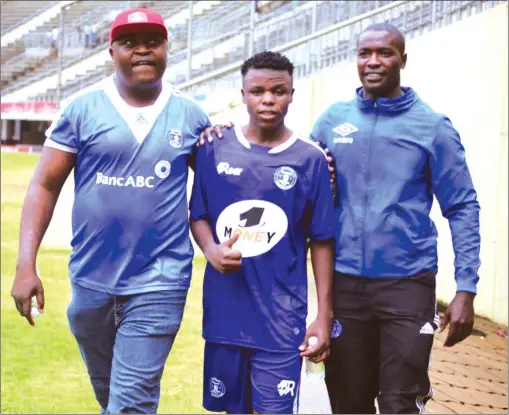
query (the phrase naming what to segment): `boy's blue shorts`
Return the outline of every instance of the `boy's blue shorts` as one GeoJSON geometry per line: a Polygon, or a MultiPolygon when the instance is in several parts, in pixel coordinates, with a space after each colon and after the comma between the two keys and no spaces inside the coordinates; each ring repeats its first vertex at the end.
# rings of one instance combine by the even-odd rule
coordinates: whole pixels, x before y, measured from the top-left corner
{"type": "Polygon", "coordinates": [[[209,411],[242,414],[250,413],[254,410],[261,413],[282,414],[297,413],[302,362],[299,351],[272,352],[239,346],[206,342],[205,347],[204,360],[203,407],[209,411]]]}

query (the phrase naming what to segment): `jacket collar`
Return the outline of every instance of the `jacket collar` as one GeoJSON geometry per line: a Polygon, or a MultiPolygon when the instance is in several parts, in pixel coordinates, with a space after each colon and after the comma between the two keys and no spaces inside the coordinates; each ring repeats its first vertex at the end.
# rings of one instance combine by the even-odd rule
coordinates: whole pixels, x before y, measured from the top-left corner
{"type": "Polygon", "coordinates": [[[400,112],[408,110],[414,103],[418,99],[416,94],[412,88],[406,87],[401,87],[403,95],[396,98],[378,98],[376,101],[362,97],[363,87],[356,88],[356,101],[361,110],[373,109],[375,106],[375,102],[377,107],[381,111],[392,113],[400,112]]]}

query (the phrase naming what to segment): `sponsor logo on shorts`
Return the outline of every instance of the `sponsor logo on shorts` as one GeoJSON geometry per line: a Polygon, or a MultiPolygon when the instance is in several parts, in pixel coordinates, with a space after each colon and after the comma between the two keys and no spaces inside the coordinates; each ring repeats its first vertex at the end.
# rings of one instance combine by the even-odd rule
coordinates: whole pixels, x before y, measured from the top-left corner
{"type": "Polygon", "coordinates": [[[343,328],[343,327],[340,321],[335,319],[332,324],[330,337],[333,338],[337,338],[342,334],[343,328]]]}
{"type": "Polygon", "coordinates": [[[209,381],[209,388],[211,396],[215,398],[220,398],[225,395],[226,389],[224,383],[216,377],[212,377],[209,381]]]}
{"type": "Polygon", "coordinates": [[[294,397],[295,381],[287,380],[282,380],[277,386],[278,392],[280,396],[284,396],[290,394],[294,397]]]}
{"type": "Polygon", "coordinates": [[[260,255],[265,253],[272,249],[287,233],[288,225],[288,219],[284,211],[278,206],[270,202],[261,200],[244,200],[232,204],[226,207],[221,213],[216,223],[216,232],[219,242],[222,243],[230,239],[238,233],[239,237],[233,248],[240,251],[243,257],[251,257],[260,255]]]}

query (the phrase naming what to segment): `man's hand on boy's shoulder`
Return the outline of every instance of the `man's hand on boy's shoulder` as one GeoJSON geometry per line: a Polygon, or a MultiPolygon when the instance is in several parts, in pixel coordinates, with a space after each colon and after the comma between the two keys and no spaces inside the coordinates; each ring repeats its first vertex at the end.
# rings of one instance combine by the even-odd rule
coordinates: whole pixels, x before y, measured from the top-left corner
{"type": "Polygon", "coordinates": [[[320,141],[316,141],[316,144],[323,149],[326,154],[326,158],[329,166],[330,177],[331,175],[330,181],[331,183],[335,183],[336,179],[335,167],[335,163],[329,149],[323,145],[320,141]]]}
{"type": "Polygon", "coordinates": [[[213,137],[212,132],[218,137],[216,138],[222,139],[223,137],[221,130],[224,128],[231,128],[235,125],[231,122],[223,124],[217,124],[211,127],[205,128],[200,134],[199,140],[197,141],[196,146],[199,147],[203,145],[207,142],[212,143],[213,141],[213,137]]]}

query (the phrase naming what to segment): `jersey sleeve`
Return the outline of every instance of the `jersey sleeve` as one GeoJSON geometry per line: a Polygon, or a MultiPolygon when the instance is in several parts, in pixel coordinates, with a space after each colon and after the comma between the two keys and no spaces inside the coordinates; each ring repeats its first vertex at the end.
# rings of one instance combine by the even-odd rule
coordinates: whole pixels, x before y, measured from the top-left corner
{"type": "Polygon", "coordinates": [[[197,104],[196,105],[196,110],[194,111],[195,119],[195,133],[196,139],[198,139],[201,132],[206,128],[211,126],[212,125],[210,120],[208,116],[204,110],[203,111],[202,107],[197,104]]]}
{"type": "Polygon", "coordinates": [[[198,149],[196,156],[196,166],[194,175],[194,179],[190,202],[190,216],[192,220],[208,220],[209,216],[208,212],[207,195],[205,189],[205,181],[206,173],[205,171],[207,167],[205,162],[207,157],[207,146],[203,146],[198,149]]]}
{"type": "Polygon", "coordinates": [[[326,158],[324,154],[318,161],[312,177],[313,183],[309,205],[309,211],[311,216],[310,225],[308,231],[308,237],[312,240],[321,240],[332,239],[334,236],[335,224],[330,181],[330,175],[326,158]]]}
{"type": "Polygon", "coordinates": [[[45,135],[46,137],[45,146],[50,147],[69,152],[78,153],[80,149],[80,142],[77,130],[77,123],[73,114],[72,107],[72,103],[68,106],[66,106],[58,112],[50,127],[46,130],[45,135]]]}

